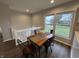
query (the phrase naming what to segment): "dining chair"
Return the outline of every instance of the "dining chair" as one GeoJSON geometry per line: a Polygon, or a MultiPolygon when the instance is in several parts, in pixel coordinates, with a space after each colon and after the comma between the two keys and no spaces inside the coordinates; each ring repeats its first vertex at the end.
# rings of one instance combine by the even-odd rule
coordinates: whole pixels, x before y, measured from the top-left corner
{"type": "MultiPolygon", "coordinates": [[[[43,44],[45,48],[46,55],[47,57],[48,50],[49,46],[52,53],[52,47],[51,46],[54,46],[54,40],[55,36],[54,36],[49,39],[43,44]],[[53,42],[53,45],[52,44],[53,42]]],[[[50,30],[50,34],[53,34],[53,30],[50,30]]]]}
{"type": "Polygon", "coordinates": [[[50,43],[51,41],[51,46],[54,46],[54,41],[55,37],[54,32],[53,30],[50,30],[50,34],[54,34],[53,35],[52,39],[49,39],[50,43]],[[52,45],[52,43],[53,43],[53,44],[52,45]]]}
{"type": "Polygon", "coordinates": [[[50,33],[53,34],[53,30],[50,30],[50,33]]]}
{"type": "Polygon", "coordinates": [[[34,34],[36,35],[37,34],[37,30],[34,30],[34,34]]]}
{"type": "MultiPolygon", "coordinates": [[[[25,57],[29,57],[27,58],[31,57],[29,58],[33,57],[34,59],[34,53],[36,52],[36,48],[31,44],[30,45],[28,41],[24,43],[20,40],[18,39],[17,41],[22,50],[24,58],[25,57]]],[[[35,54],[36,56],[37,58],[37,54],[35,54]]]]}
{"type": "Polygon", "coordinates": [[[50,47],[51,53],[52,51],[52,47],[51,46],[55,46],[50,44],[54,41],[54,38],[53,37],[49,39],[42,45],[45,47],[46,57],[48,53],[48,48],[50,47]]]}

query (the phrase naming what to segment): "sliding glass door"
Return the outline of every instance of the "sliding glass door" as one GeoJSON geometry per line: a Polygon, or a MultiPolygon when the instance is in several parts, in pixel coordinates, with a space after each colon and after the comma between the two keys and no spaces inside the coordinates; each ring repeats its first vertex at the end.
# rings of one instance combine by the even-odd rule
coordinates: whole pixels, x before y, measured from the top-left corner
{"type": "Polygon", "coordinates": [[[55,35],[68,39],[69,39],[71,33],[71,29],[72,25],[71,27],[72,23],[73,13],[63,13],[61,14],[57,14],[56,17],[57,17],[56,20],[55,33],[55,35]]]}

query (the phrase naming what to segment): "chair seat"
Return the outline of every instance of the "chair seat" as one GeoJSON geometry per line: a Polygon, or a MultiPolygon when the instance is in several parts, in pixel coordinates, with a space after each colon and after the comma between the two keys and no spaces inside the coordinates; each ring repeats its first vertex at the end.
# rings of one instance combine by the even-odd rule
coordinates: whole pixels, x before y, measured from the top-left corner
{"type": "MultiPolygon", "coordinates": [[[[23,56],[25,57],[29,57],[29,55],[33,57],[34,57],[34,52],[36,52],[36,47],[31,44],[30,45],[28,41],[24,43],[18,39],[18,43],[23,52],[23,56]]],[[[36,53],[36,55],[37,55],[37,54],[36,53]]]]}
{"type": "Polygon", "coordinates": [[[52,45],[51,44],[54,40],[54,35],[53,37],[47,40],[44,44],[44,46],[48,47],[48,46],[52,45]]]}
{"type": "Polygon", "coordinates": [[[47,47],[48,45],[49,47],[51,43],[48,39],[48,41],[46,41],[43,45],[47,47]]]}

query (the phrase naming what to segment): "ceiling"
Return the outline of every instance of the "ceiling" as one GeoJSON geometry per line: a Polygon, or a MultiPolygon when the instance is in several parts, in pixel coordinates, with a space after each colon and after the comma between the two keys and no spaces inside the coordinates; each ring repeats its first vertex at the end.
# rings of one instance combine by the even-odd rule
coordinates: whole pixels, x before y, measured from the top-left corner
{"type": "Polygon", "coordinates": [[[57,5],[58,5],[69,2],[69,1],[73,1],[71,0],[53,0],[56,1],[52,4],[51,5],[50,0],[0,0],[0,2],[2,2],[8,4],[11,9],[14,10],[22,12],[26,12],[26,9],[29,9],[31,11],[28,13],[34,13],[42,10],[45,9],[56,6],[57,5]]]}

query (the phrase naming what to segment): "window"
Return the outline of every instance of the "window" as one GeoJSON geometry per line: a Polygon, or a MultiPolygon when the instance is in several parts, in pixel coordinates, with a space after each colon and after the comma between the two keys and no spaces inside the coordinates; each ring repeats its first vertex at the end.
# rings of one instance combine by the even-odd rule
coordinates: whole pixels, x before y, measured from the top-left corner
{"type": "Polygon", "coordinates": [[[54,22],[53,24],[54,20],[54,15],[49,15],[51,16],[46,16],[45,19],[45,32],[49,32],[51,28],[52,30],[53,28],[53,26],[54,22]]]}
{"type": "Polygon", "coordinates": [[[54,15],[50,15],[45,17],[45,30],[43,31],[48,32],[50,32],[51,29],[53,29],[55,33],[55,35],[66,39],[69,39],[71,35],[72,31],[71,32],[72,22],[73,15],[74,13],[73,12],[70,12],[66,13],[62,13],[54,15]]]}
{"type": "Polygon", "coordinates": [[[65,14],[60,14],[56,15],[56,21],[55,34],[58,36],[63,37],[68,39],[69,38],[71,26],[73,13],[67,13],[65,14]]]}

